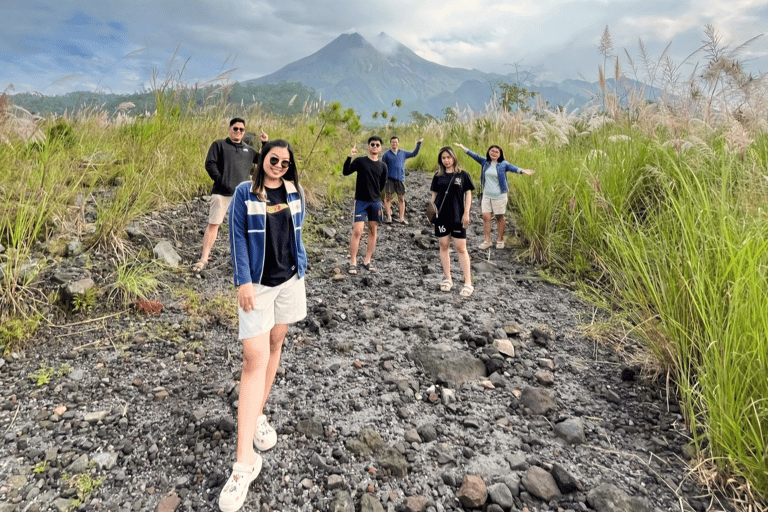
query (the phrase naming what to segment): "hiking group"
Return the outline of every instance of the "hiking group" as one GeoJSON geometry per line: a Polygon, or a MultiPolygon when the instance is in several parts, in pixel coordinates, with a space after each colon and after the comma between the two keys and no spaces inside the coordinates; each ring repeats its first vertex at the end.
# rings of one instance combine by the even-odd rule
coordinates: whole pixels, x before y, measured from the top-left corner
{"type": "MultiPolygon", "coordinates": [[[[219,496],[219,508],[224,512],[235,512],[243,506],[249,486],[259,475],[263,462],[260,453],[276,446],[277,434],[263,411],[277,372],[288,325],[306,318],[307,311],[304,278],[307,267],[307,254],[301,237],[306,210],[305,198],[291,145],[283,139],[270,140],[262,130],[259,137],[262,146],[260,153],[244,142],[245,121],[237,116],[230,121],[228,138],[214,141],[208,152],[204,165],[213,182],[207,228],[204,232],[201,257],[191,268],[200,273],[206,266],[220,226],[229,212],[229,238],[238,305],[238,339],[242,341],[243,357],[237,417],[237,452],[232,471],[219,496]]],[[[418,155],[423,138],[418,140],[412,152],[399,149],[399,139],[394,135],[390,140],[390,148],[379,158],[383,149],[381,137],[371,136],[366,143],[366,155],[357,157],[357,144],[353,145],[343,165],[343,176],[356,174],[353,224],[349,250],[349,274],[358,274],[357,255],[366,221],[368,225],[367,245],[361,267],[375,272],[373,258],[380,221],[392,222],[392,196],[398,195],[398,223],[405,225],[405,160],[418,155]]],[[[445,292],[452,290],[449,249],[452,238],[464,279],[460,295],[468,298],[474,292],[466,243],[474,185],[468,172],[459,168],[456,152],[448,145],[438,151],[436,172],[430,185],[430,201],[435,209],[434,232],[439,241],[439,255],[445,278],[438,287],[445,292]]],[[[532,174],[505,161],[500,146],[492,145],[483,159],[459,143],[454,143],[481,165],[482,209],[485,240],[479,248],[491,248],[491,216],[497,219],[497,248],[504,248],[503,233],[508,187],[506,173],[532,174]]]]}

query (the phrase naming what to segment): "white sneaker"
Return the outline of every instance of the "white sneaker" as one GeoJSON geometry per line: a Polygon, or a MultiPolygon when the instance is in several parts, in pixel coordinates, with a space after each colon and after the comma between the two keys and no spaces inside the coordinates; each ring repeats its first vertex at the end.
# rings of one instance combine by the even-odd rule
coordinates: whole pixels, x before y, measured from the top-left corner
{"type": "Polygon", "coordinates": [[[237,462],[234,463],[232,473],[222,489],[219,499],[219,507],[222,512],[235,512],[243,506],[250,485],[258,476],[262,467],[262,457],[257,453],[257,459],[253,466],[237,462]]]}
{"type": "Polygon", "coordinates": [[[491,247],[492,246],[492,242],[488,241],[484,241],[479,245],[479,249],[481,250],[485,250],[491,247]]]}
{"type": "Polygon", "coordinates": [[[277,441],[277,434],[274,428],[269,424],[266,415],[262,415],[257,419],[256,430],[254,436],[254,444],[257,449],[261,451],[265,451],[274,447],[277,441]]]}

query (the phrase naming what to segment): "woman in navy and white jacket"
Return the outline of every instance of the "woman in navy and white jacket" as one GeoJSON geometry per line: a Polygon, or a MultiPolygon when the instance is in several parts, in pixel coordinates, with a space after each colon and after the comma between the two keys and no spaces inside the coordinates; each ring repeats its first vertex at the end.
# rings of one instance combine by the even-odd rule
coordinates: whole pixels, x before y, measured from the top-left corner
{"type": "Polygon", "coordinates": [[[288,325],[306,317],[306,296],[304,278],[307,266],[307,258],[301,235],[305,212],[304,195],[298,183],[298,175],[291,146],[285,141],[278,139],[264,143],[258,167],[251,182],[244,182],[237,186],[230,207],[230,242],[235,285],[238,289],[239,338],[243,344],[243,363],[239,393],[237,457],[231,476],[222,489],[219,499],[219,508],[225,512],[234,512],[242,507],[250,484],[258,475],[262,466],[262,457],[254,448],[265,452],[277,443],[277,434],[262,412],[275,378],[288,325]]]}
{"type": "Polygon", "coordinates": [[[485,159],[459,143],[454,143],[481,165],[481,182],[482,192],[481,211],[483,216],[484,242],[479,245],[480,250],[486,250],[492,246],[491,237],[491,216],[495,215],[497,222],[497,236],[496,249],[504,249],[503,235],[504,231],[508,188],[506,173],[510,172],[527,175],[531,175],[535,171],[520,168],[504,160],[503,150],[497,145],[491,145],[488,150],[485,159]]]}

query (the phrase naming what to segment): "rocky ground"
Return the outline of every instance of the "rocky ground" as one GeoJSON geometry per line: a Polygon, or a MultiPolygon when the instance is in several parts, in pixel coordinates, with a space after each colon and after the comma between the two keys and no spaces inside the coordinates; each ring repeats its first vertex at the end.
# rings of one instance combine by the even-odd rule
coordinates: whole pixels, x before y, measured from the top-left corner
{"type": "MultiPolygon", "coordinates": [[[[409,174],[409,226],[383,225],[374,259],[379,269],[354,276],[345,275],[351,216],[337,211],[313,209],[314,227],[305,234],[311,254],[307,281],[309,317],[289,330],[280,370],[266,411],[279,434],[278,446],[264,454],[264,466],[242,510],[259,511],[587,511],[724,510],[724,506],[697,486],[687,469],[683,417],[661,383],[650,381],[622,357],[638,349],[632,340],[623,340],[623,356],[585,337],[583,327],[601,315],[568,291],[538,279],[536,269],[517,261],[520,248],[510,236],[507,250],[471,251],[475,294],[468,299],[438,290],[441,275],[436,240],[419,218],[429,176],[409,174]]],[[[141,511],[212,510],[235,456],[240,345],[236,339],[234,294],[226,239],[220,234],[209,268],[197,275],[187,270],[198,254],[208,205],[202,198],[149,216],[131,228],[133,250],[167,240],[182,258],[181,266],[158,275],[164,285],[153,299],[159,302],[116,313],[94,304],[88,316],[77,314],[43,327],[29,349],[0,358],[0,502],[0,511],[79,510],[141,511]]],[[[106,258],[95,253],[63,258],[46,275],[49,281],[89,275],[101,288],[108,282],[106,258]]],[[[474,216],[468,243],[474,248],[481,240],[481,219],[474,216]]],[[[454,282],[461,283],[461,274],[453,252],[454,282]]]]}

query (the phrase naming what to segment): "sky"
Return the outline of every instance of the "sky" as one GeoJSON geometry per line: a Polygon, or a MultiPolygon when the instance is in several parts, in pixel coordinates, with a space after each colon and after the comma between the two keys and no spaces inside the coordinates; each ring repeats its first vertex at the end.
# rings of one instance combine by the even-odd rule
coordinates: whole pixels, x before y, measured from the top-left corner
{"type": "MultiPolygon", "coordinates": [[[[352,0],[287,0],[267,2],[260,0],[53,0],[0,0],[0,87],[11,93],[34,92],[49,96],[74,91],[129,93],[150,89],[168,80],[188,85],[248,80],[275,72],[287,64],[316,52],[341,34],[357,32],[370,41],[383,31],[422,57],[442,65],[513,75],[522,81],[534,74],[537,80],[560,81],[575,77],[597,82],[598,68],[606,62],[598,47],[607,26],[614,55],[618,55],[624,73],[643,78],[641,40],[649,63],[656,64],[667,58],[684,75],[707,61],[707,53],[701,49],[707,24],[712,25],[723,46],[754,73],[768,71],[768,13],[768,0],[523,0],[507,1],[435,0],[375,2],[352,0]]],[[[615,56],[607,67],[612,76],[615,56]]]]}

